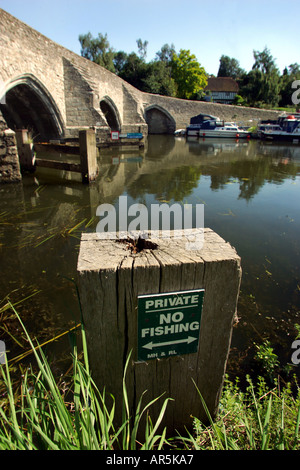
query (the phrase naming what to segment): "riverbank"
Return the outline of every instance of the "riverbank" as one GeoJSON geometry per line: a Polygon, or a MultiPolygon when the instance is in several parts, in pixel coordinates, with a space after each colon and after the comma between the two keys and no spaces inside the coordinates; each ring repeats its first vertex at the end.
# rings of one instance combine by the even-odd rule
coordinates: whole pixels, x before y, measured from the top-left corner
{"type": "Polygon", "coordinates": [[[26,367],[19,367],[19,372],[7,363],[0,366],[3,383],[1,387],[0,410],[1,423],[0,432],[0,450],[145,450],[174,452],[180,450],[190,451],[201,450],[300,450],[299,428],[300,424],[300,390],[296,381],[284,382],[278,375],[276,379],[276,368],[266,377],[261,376],[254,382],[248,375],[246,388],[242,391],[237,378],[234,382],[226,379],[221,399],[218,414],[214,422],[207,412],[207,423],[202,423],[195,416],[193,429],[180,436],[173,430],[161,429],[160,425],[170,397],[160,398],[161,412],[156,422],[151,420],[151,405],[140,398],[135,416],[130,416],[127,406],[126,365],[123,380],[123,403],[124,415],[123,424],[118,428],[114,428],[114,405],[108,408],[105,401],[110,391],[100,392],[94,385],[89,367],[84,327],[80,325],[82,344],[82,353],[78,351],[74,329],[72,335],[72,365],[68,373],[56,379],[52,366],[39,346],[33,342],[17,312],[9,301],[0,312],[9,311],[20,324],[31,349],[34,360],[26,367]],[[13,386],[12,376],[20,374],[19,387],[13,386]],[[141,419],[147,415],[146,423],[141,419]]]}

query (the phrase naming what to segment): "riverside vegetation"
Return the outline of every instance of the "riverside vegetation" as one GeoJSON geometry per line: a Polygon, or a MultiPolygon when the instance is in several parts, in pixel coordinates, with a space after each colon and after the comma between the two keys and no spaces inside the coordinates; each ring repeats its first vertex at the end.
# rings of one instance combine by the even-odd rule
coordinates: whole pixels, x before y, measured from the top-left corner
{"type": "MultiPolygon", "coordinates": [[[[57,379],[41,347],[31,339],[14,305],[9,300],[0,311],[2,321],[8,311],[18,319],[34,358],[29,366],[18,368],[21,379],[17,386],[13,382],[11,365],[7,362],[0,366],[1,377],[0,388],[0,450],[94,450],[200,450],[256,450],[260,449],[293,450],[300,450],[299,428],[300,422],[300,391],[295,376],[291,382],[284,382],[278,375],[278,360],[269,344],[257,345],[257,359],[268,373],[267,377],[259,376],[256,381],[247,376],[247,386],[242,389],[237,378],[234,382],[226,379],[220,403],[218,415],[214,421],[207,412],[209,424],[205,425],[194,417],[194,432],[187,431],[185,436],[179,435],[174,430],[174,437],[166,438],[166,430],[158,431],[170,397],[158,397],[152,402],[142,405],[146,394],[141,397],[134,416],[129,415],[126,386],[126,368],[131,355],[127,359],[123,381],[123,424],[117,430],[114,426],[114,416],[115,404],[107,408],[106,399],[109,391],[100,392],[92,380],[89,367],[84,327],[80,323],[82,346],[79,354],[76,339],[76,330],[69,331],[72,345],[72,373],[57,379]],[[162,402],[160,414],[154,423],[151,419],[151,405],[160,398],[162,402]],[[143,415],[147,417],[143,430],[144,439],[136,440],[143,415]]],[[[204,407],[207,411],[199,391],[198,391],[204,407]]]]}
{"type": "MultiPolygon", "coordinates": [[[[151,62],[146,61],[148,41],[137,40],[138,55],[134,52],[128,54],[123,51],[115,51],[110,45],[107,36],[99,33],[95,39],[90,33],[79,35],[82,56],[104,67],[119,76],[138,89],[145,92],[186,99],[197,100],[206,100],[207,95],[211,97],[211,93],[205,90],[207,83],[207,78],[213,76],[203,68],[193,53],[189,50],[181,49],[177,53],[173,44],[164,44],[151,62]]],[[[235,98],[234,104],[262,108],[286,108],[292,105],[291,99],[293,82],[300,79],[300,65],[296,63],[288,64],[281,73],[276,64],[276,60],[266,46],[263,51],[253,50],[253,65],[251,71],[246,71],[241,68],[238,60],[223,54],[220,58],[217,77],[230,77],[237,81],[239,88],[239,93],[235,98]]]]}

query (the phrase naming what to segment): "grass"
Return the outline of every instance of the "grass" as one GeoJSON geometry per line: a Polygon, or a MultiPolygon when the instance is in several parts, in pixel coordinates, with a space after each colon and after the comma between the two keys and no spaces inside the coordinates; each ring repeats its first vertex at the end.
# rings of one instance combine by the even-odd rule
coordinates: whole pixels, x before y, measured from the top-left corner
{"type": "MultiPolygon", "coordinates": [[[[71,332],[72,344],[72,373],[70,379],[57,380],[41,347],[33,342],[13,305],[9,302],[4,308],[10,308],[22,326],[36,363],[23,371],[20,390],[16,390],[12,384],[10,366],[8,362],[0,366],[0,375],[4,384],[4,391],[0,398],[0,450],[162,450],[166,449],[171,450],[300,450],[299,428],[300,424],[300,392],[297,383],[283,383],[278,377],[270,388],[267,384],[267,379],[260,377],[255,385],[249,377],[246,390],[241,390],[238,379],[234,383],[226,379],[217,417],[213,421],[198,389],[199,396],[209,419],[209,425],[204,426],[195,416],[193,430],[187,430],[185,436],[177,435],[175,429],[173,438],[167,437],[167,429],[159,430],[169,401],[169,397],[163,402],[159,416],[154,423],[151,419],[151,407],[160,397],[142,407],[143,394],[140,398],[135,413],[131,415],[128,403],[126,384],[126,372],[130,358],[129,354],[125,367],[123,381],[123,418],[121,426],[115,427],[115,417],[116,403],[106,390],[100,392],[92,378],[89,367],[84,327],[80,324],[82,340],[82,357],[78,354],[75,335],[71,332]]],[[[267,361],[270,356],[274,363],[273,351],[268,349],[267,361]]],[[[265,345],[260,352],[266,352],[265,345]]]]}
{"type": "Polygon", "coordinates": [[[13,305],[9,305],[19,320],[34,354],[37,366],[37,373],[32,366],[24,372],[21,385],[21,391],[19,395],[13,390],[9,366],[7,362],[1,366],[1,372],[6,391],[0,402],[0,416],[1,420],[0,435],[0,450],[126,450],[162,448],[165,441],[165,429],[161,435],[156,433],[161,422],[169,399],[164,402],[158,420],[153,424],[148,414],[146,422],[144,443],[137,443],[137,436],[142,417],[146,414],[154,401],[149,403],[142,409],[141,404],[142,396],[139,402],[135,414],[132,418],[129,412],[125,379],[126,371],[130,355],[127,360],[123,381],[123,424],[118,429],[114,429],[115,403],[109,409],[106,405],[105,392],[100,393],[92,379],[89,368],[84,328],[82,326],[83,361],[79,361],[76,342],[73,342],[73,367],[72,382],[69,386],[67,393],[60,389],[42,349],[34,345],[13,305]]]}
{"type": "Polygon", "coordinates": [[[195,430],[196,436],[193,440],[196,449],[233,450],[300,450],[299,434],[300,414],[300,393],[298,387],[295,397],[289,384],[282,390],[279,380],[271,390],[267,385],[265,379],[260,376],[256,388],[248,376],[248,387],[246,391],[241,391],[237,382],[235,383],[227,381],[224,388],[220,404],[220,410],[217,418],[214,422],[210,417],[210,426],[204,428],[200,421],[195,418],[195,430]]]}

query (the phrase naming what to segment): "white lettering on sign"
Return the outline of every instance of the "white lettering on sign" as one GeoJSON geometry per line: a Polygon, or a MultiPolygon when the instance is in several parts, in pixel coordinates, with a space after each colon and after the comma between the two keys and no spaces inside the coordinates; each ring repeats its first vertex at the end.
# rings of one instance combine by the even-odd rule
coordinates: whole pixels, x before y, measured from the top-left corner
{"type": "Polygon", "coordinates": [[[184,354],[189,354],[196,353],[198,349],[201,320],[201,316],[204,289],[147,295],[139,296],[138,338],[138,360],[142,361],[151,359],[167,357],[184,354]]]}
{"type": "Polygon", "coordinates": [[[196,321],[189,323],[178,323],[169,325],[146,328],[141,329],[141,337],[144,338],[148,336],[152,337],[154,336],[158,336],[171,334],[192,331],[199,330],[200,328],[200,324],[198,321],[196,321]]]}
{"type": "Polygon", "coordinates": [[[199,297],[198,293],[195,295],[186,295],[178,297],[174,297],[174,298],[167,297],[164,299],[147,300],[145,304],[145,308],[146,310],[150,309],[150,308],[155,310],[158,309],[166,307],[176,307],[180,305],[190,305],[197,304],[199,297]]]}
{"type": "Polygon", "coordinates": [[[160,324],[167,323],[171,323],[171,321],[175,322],[175,323],[179,322],[184,318],[184,314],[181,312],[177,312],[173,313],[162,314],[161,313],[159,322],[160,324]]]}

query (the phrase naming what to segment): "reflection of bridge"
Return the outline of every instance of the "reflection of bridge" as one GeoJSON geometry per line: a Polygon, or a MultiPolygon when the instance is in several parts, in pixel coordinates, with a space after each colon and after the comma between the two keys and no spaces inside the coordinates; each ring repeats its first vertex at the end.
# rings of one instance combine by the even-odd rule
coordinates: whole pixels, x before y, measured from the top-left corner
{"type": "Polygon", "coordinates": [[[193,102],[142,93],[112,73],[53,42],[7,13],[0,9],[0,100],[0,110],[11,128],[30,128],[38,140],[44,141],[49,139],[78,137],[78,130],[91,126],[95,127],[98,139],[103,139],[110,135],[110,129],[117,129],[126,132],[172,133],[177,128],[186,126],[191,116],[203,112],[217,115],[225,119],[257,119],[261,117],[274,117],[274,112],[263,112],[258,110],[200,102],[193,102]]]}

